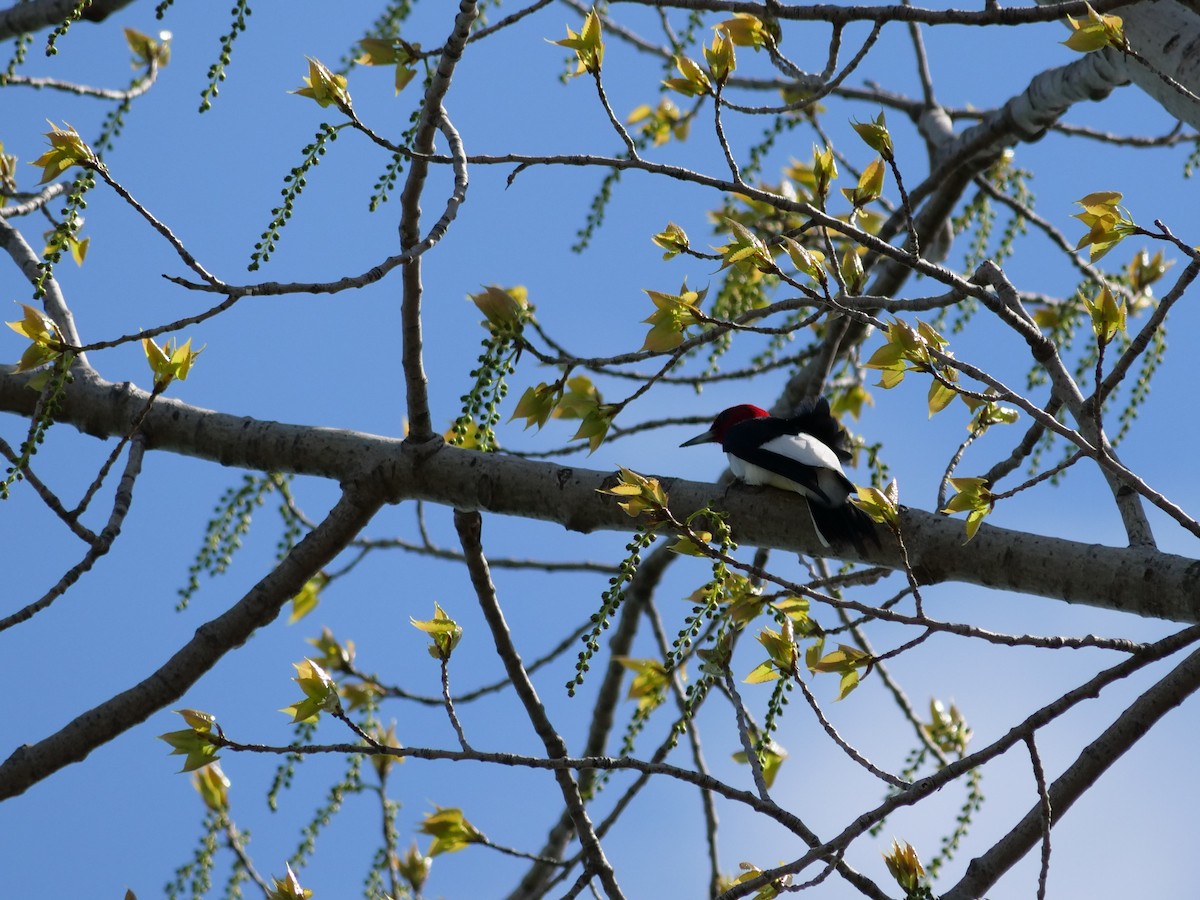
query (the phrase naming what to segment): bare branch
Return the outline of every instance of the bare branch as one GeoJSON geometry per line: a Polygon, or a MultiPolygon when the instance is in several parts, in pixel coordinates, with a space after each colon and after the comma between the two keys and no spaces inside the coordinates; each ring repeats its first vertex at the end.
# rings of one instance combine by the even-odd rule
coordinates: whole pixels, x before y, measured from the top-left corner
{"type": "Polygon", "coordinates": [[[254,631],[275,619],[281,609],[321,567],[329,562],[382,505],[378,490],[365,487],[350,487],[320,526],[296,545],[283,561],[228,611],[198,628],[195,636],[147,679],[76,717],[61,730],[33,744],[21,744],[0,766],[0,800],[17,795],[67,765],[80,761],[92,751],[177,700],[226,653],[245,642],[254,631]]]}

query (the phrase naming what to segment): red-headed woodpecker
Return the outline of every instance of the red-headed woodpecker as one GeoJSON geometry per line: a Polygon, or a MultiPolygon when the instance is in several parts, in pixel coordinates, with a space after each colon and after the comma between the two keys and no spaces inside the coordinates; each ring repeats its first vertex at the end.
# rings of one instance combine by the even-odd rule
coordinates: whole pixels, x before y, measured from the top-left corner
{"type": "Polygon", "coordinates": [[[857,491],[842,469],[842,462],[851,459],[845,431],[831,413],[827,399],[822,398],[802,405],[794,417],[778,418],[753,405],[736,405],[718,414],[709,430],[681,444],[685,447],[708,442],[720,443],[727,456],[731,472],[739,480],[750,485],[767,485],[800,493],[807,498],[815,530],[823,546],[830,547],[830,541],[849,541],[862,553],[866,537],[879,547],[879,539],[870,517],[848,500],[857,491]]]}

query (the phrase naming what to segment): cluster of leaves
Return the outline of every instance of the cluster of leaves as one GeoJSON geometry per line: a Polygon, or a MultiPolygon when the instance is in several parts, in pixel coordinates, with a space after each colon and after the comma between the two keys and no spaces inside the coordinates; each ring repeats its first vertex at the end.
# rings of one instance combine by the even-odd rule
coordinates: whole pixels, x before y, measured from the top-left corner
{"type": "Polygon", "coordinates": [[[886,328],[886,343],[875,351],[864,366],[881,371],[880,387],[891,389],[900,384],[910,371],[932,375],[928,396],[928,408],[930,416],[945,409],[959,394],[955,387],[958,380],[957,370],[941,359],[953,356],[947,349],[949,342],[931,326],[918,320],[916,329],[896,317],[886,328]]]}
{"type": "MultiPolygon", "coordinates": [[[[171,754],[186,756],[182,772],[193,772],[192,783],[207,810],[201,842],[191,861],[178,869],[174,883],[168,886],[168,896],[202,895],[210,889],[215,856],[221,836],[238,851],[228,891],[245,879],[250,864],[244,848],[249,835],[238,831],[229,817],[229,780],[217,763],[217,750],[226,740],[213,714],[187,709],[178,711],[188,727],[159,736],[172,747],[171,754]]],[[[373,719],[373,691],[355,685],[354,643],[339,644],[326,628],[320,637],[309,641],[321,654],[294,664],[302,698],[282,709],[301,730],[299,741],[310,741],[322,713],[331,713],[349,724],[342,702],[366,716],[356,728],[360,735],[380,747],[397,747],[395,723],[385,730],[373,719]],[[352,676],[339,686],[336,673],[352,676]]],[[[379,780],[378,790],[391,826],[385,829],[388,845],[377,856],[373,882],[382,885],[381,873],[389,869],[419,896],[436,855],[457,852],[472,844],[491,844],[466,817],[461,809],[436,807],[415,830],[432,838],[427,852],[422,853],[415,844],[403,856],[393,848],[395,803],[387,800],[383,792],[390,767],[404,759],[385,752],[369,756],[379,780]]],[[[340,810],[347,794],[364,791],[359,769],[365,754],[350,754],[350,770],[334,787],[302,832],[302,843],[287,865],[284,879],[276,878],[268,897],[307,897],[291,867],[303,865],[314,851],[318,834],[340,810]]],[[[413,626],[430,637],[429,654],[445,666],[462,635],[462,628],[437,604],[430,620],[411,619],[413,626]]],[[[283,777],[290,782],[290,771],[283,777]]]]}
{"type": "Polygon", "coordinates": [[[583,375],[571,376],[569,368],[561,378],[552,384],[544,382],[526,389],[515,408],[511,419],[525,418],[525,429],[536,424],[539,430],[552,418],[579,420],[580,424],[571,440],[588,440],[589,451],[595,451],[607,436],[616,412],[616,407],[605,403],[591,379],[583,375]]]}
{"type": "Polygon", "coordinates": [[[142,342],[144,351],[154,376],[153,392],[157,394],[162,393],[175,380],[186,380],[195,361],[204,348],[192,351],[190,338],[181,345],[177,345],[175,340],[171,339],[161,345],[146,337],[142,342]]]}

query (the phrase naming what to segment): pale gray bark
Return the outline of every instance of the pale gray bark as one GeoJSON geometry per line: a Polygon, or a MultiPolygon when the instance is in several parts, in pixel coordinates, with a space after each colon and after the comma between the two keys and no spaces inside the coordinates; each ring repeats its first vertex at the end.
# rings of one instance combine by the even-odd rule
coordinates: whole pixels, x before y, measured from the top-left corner
{"type": "MultiPolygon", "coordinates": [[[[634,530],[637,523],[597,490],[613,482],[611,473],[465,450],[432,442],[420,446],[376,435],[251,419],[198,408],[164,396],[155,402],[142,426],[149,447],[254,470],[292,472],[348,482],[370,479],[389,503],[410,499],[553,522],[575,531],[634,530]]],[[[967,545],[962,521],[917,510],[904,511],[903,530],[914,569],[922,583],[962,582],[1185,622],[1200,622],[1200,562],[1146,548],[1116,548],[983,525],[967,545]]],[[[680,519],[709,504],[728,511],[738,543],[797,552],[821,552],[801,498],[772,490],[766,503],[761,489],[728,488],[646,472],[661,478],[675,515],[680,519]]],[[[134,386],[113,384],[82,372],[67,390],[60,417],[84,432],[101,437],[121,436],[142,410],[149,395],[134,386]]],[[[29,414],[37,396],[0,366],[0,410],[29,414]]],[[[885,537],[883,550],[869,554],[868,561],[900,569],[900,554],[885,537]]],[[[849,546],[838,555],[857,558],[849,546]]]]}

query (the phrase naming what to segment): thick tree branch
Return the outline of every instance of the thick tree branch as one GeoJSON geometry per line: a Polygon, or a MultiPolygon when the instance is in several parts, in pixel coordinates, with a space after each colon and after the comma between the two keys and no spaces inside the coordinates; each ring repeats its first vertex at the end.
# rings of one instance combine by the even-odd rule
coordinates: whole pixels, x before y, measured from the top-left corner
{"type": "MultiPolygon", "coordinates": [[[[69,16],[77,4],[77,0],[35,0],[27,3],[16,3],[9,8],[0,12],[0,40],[6,40],[27,33],[36,32],[59,24],[69,16]]],[[[131,4],[134,0],[92,0],[85,13],[85,18],[94,21],[100,21],[109,15],[131,4]]]]}
{"type": "MultiPolygon", "coordinates": [[[[371,476],[388,502],[420,499],[461,509],[473,509],[557,522],[574,531],[633,530],[635,523],[613,502],[595,492],[610,482],[613,474],[449,447],[426,454],[397,440],[349,431],[256,420],[197,408],[168,397],[158,397],[142,425],[149,447],[254,470],[291,472],[349,482],[371,476]]],[[[975,539],[965,546],[962,521],[907,508],[901,521],[915,572],[922,583],[963,582],[1184,622],[1200,622],[1200,561],[1142,548],[1113,548],[982,525],[975,539]]],[[[678,519],[712,502],[729,512],[739,544],[818,554],[825,553],[811,528],[803,498],[769,489],[721,488],[712,484],[661,477],[678,519]]],[[[144,407],[148,394],[131,385],[112,384],[83,371],[67,389],[58,416],[89,435],[123,436],[144,407]]],[[[25,387],[27,379],[0,365],[0,410],[30,415],[37,397],[25,387]]],[[[904,566],[898,550],[888,547],[871,553],[867,561],[899,570],[904,566]]],[[[840,558],[859,559],[853,548],[841,548],[840,558]]]]}

